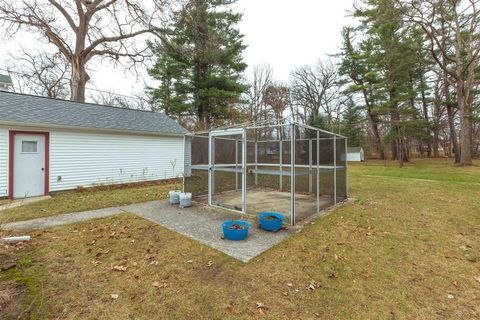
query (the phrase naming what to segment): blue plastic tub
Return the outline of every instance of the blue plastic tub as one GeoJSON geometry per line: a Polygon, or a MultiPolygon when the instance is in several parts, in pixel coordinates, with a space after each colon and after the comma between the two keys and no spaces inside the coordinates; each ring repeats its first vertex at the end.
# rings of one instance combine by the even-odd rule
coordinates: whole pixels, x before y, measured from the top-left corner
{"type": "Polygon", "coordinates": [[[258,216],[260,223],[260,228],[264,229],[264,230],[276,232],[282,228],[284,219],[285,219],[285,216],[279,213],[273,212],[263,212],[258,216]],[[268,217],[274,217],[274,219],[268,219],[268,217]]]}
{"type": "Polygon", "coordinates": [[[223,223],[222,226],[224,237],[229,240],[238,241],[243,240],[247,237],[250,226],[249,222],[238,220],[234,220],[236,221],[228,221],[223,223]],[[233,226],[236,225],[244,227],[243,229],[232,229],[231,227],[233,226]]]}

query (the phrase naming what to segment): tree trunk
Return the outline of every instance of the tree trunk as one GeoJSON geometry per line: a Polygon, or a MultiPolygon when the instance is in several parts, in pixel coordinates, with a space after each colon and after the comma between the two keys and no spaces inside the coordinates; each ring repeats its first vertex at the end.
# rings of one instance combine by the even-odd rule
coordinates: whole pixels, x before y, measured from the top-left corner
{"type": "Polygon", "coordinates": [[[74,55],[71,59],[70,64],[71,62],[71,100],[74,101],[85,102],[86,84],[90,78],[87,72],[85,67],[86,61],[78,56],[74,55]]]}
{"type": "Polygon", "coordinates": [[[434,130],[433,137],[433,145],[432,143],[433,150],[433,154],[434,158],[438,158],[439,156],[439,137],[438,130],[434,130]]]}
{"type": "Polygon", "coordinates": [[[454,112],[452,107],[451,106],[447,106],[447,113],[450,132],[451,148],[454,154],[455,164],[459,164],[460,162],[460,152],[458,142],[455,125],[454,120],[454,112]]]}
{"type": "Polygon", "coordinates": [[[378,127],[378,120],[375,114],[371,111],[371,107],[368,98],[368,93],[364,90],[362,91],[367,108],[367,112],[371,123],[375,141],[377,153],[380,160],[385,160],[385,155],[378,127]]]}
{"type": "Polygon", "coordinates": [[[460,151],[456,132],[455,123],[455,116],[453,108],[451,104],[450,97],[450,91],[446,74],[444,74],[444,85],[443,83],[444,90],[444,94],[446,102],[447,115],[450,132],[450,136],[451,146],[453,150],[454,154],[454,163],[459,165],[460,161],[460,151]]]}
{"type": "MultiPolygon", "coordinates": [[[[428,113],[428,104],[424,89],[424,80],[422,75],[421,82],[422,88],[421,92],[422,100],[422,105],[424,117],[424,119],[429,126],[430,122],[430,121],[428,113]]],[[[432,157],[432,146],[431,135],[431,131],[430,127],[425,128],[428,138],[426,139],[427,147],[427,151],[428,157],[432,157]]],[[[423,144],[422,146],[422,158],[423,156],[423,144]]]]}
{"type": "Polygon", "coordinates": [[[393,160],[398,160],[401,166],[403,166],[403,161],[408,162],[407,154],[405,151],[405,142],[403,134],[400,123],[400,115],[398,109],[398,101],[396,95],[396,90],[395,85],[390,85],[389,96],[392,108],[391,109],[390,115],[392,126],[392,130],[394,130],[394,135],[395,137],[392,141],[392,154],[393,160]]]}
{"type": "Polygon", "coordinates": [[[472,139],[471,132],[472,128],[469,109],[465,98],[464,91],[464,85],[463,81],[459,80],[457,82],[457,101],[460,112],[460,142],[461,146],[460,163],[462,165],[472,165],[472,139]]]}
{"type": "Polygon", "coordinates": [[[398,139],[394,139],[393,141],[392,139],[391,146],[392,160],[397,160],[398,158],[398,139]]]}
{"type": "Polygon", "coordinates": [[[432,127],[433,137],[432,145],[433,151],[433,156],[436,158],[440,157],[439,156],[439,149],[440,141],[439,143],[440,137],[440,123],[443,111],[442,112],[440,94],[439,83],[437,82],[435,90],[435,96],[433,104],[433,108],[434,108],[432,117],[433,121],[433,129],[432,127]]]}

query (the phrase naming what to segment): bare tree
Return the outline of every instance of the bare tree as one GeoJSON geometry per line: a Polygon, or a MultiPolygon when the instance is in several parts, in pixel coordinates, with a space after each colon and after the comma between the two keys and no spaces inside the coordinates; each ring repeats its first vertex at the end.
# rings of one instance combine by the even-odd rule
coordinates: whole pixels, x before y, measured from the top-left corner
{"type": "Polygon", "coordinates": [[[89,99],[95,103],[103,105],[120,107],[123,108],[142,110],[151,111],[159,111],[153,107],[148,98],[143,94],[138,94],[131,96],[120,95],[109,91],[91,90],[92,94],[89,94],[89,99]]]}
{"type": "Polygon", "coordinates": [[[263,119],[266,119],[267,113],[265,109],[265,94],[267,89],[272,83],[273,74],[273,70],[271,66],[265,64],[263,65],[259,65],[254,67],[253,74],[253,79],[248,92],[248,102],[246,105],[246,112],[250,121],[253,122],[263,119]]]}
{"type": "Polygon", "coordinates": [[[281,122],[283,118],[284,113],[290,103],[290,89],[286,86],[280,83],[273,83],[267,87],[265,91],[265,105],[270,107],[274,114],[277,122],[281,122]]]}
{"type": "Polygon", "coordinates": [[[71,76],[70,83],[72,100],[85,101],[85,87],[90,78],[86,67],[93,58],[103,58],[118,62],[120,58],[125,58],[130,62],[129,67],[133,67],[137,62],[143,62],[147,55],[148,48],[145,44],[138,48],[135,38],[152,33],[161,34],[162,30],[159,26],[163,19],[167,0],[153,0],[150,6],[145,5],[143,1],[129,0],[2,0],[0,4],[0,21],[5,30],[6,36],[13,37],[20,29],[29,32],[36,32],[58,49],[70,65],[71,76]]]}
{"type": "MultiPolygon", "coordinates": [[[[480,39],[478,31],[480,27],[480,12],[476,0],[468,0],[468,8],[461,10],[461,0],[411,0],[409,1],[400,1],[404,7],[404,11],[408,21],[421,27],[430,42],[430,52],[437,65],[441,68],[445,76],[444,80],[455,88],[456,94],[456,101],[460,114],[460,142],[461,146],[460,159],[460,165],[472,165],[472,112],[471,97],[474,93],[474,87],[477,81],[476,75],[480,60],[480,39]]],[[[459,149],[454,151],[458,153],[459,149]]]]}
{"type": "Polygon", "coordinates": [[[293,71],[291,75],[292,81],[292,96],[296,103],[304,107],[308,114],[304,117],[318,117],[321,110],[326,114],[330,125],[333,119],[334,110],[332,104],[337,97],[338,91],[336,89],[338,78],[338,73],[337,66],[330,61],[325,63],[320,61],[314,66],[304,66],[293,71]]]}
{"type": "Polygon", "coordinates": [[[7,67],[14,76],[17,83],[17,88],[20,92],[29,93],[56,98],[67,98],[69,94],[69,64],[60,53],[51,54],[44,52],[32,53],[23,49],[21,55],[12,56],[13,62],[7,67]]]}

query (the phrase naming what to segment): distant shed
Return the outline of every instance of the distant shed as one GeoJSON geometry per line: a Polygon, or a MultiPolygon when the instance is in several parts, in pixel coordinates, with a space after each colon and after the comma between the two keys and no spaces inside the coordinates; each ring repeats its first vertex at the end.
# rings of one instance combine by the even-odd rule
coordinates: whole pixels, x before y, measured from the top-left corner
{"type": "Polygon", "coordinates": [[[347,161],[352,162],[362,162],[365,160],[364,151],[362,147],[348,147],[347,150],[347,161]]]}

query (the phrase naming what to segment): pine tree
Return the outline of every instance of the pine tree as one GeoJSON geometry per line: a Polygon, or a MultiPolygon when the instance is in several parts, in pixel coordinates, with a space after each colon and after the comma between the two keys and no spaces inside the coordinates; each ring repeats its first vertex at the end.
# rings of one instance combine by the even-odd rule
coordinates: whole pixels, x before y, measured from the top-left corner
{"type": "Polygon", "coordinates": [[[361,122],[362,122],[362,116],[359,108],[355,106],[355,105],[351,99],[347,104],[345,111],[342,118],[341,131],[342,135],[346,136],[348,140],[348,145],[354,147],[358,147],[362,146],[363,139],[364,139],[361,122]]]}
{"type": "Polygon", "coordinates": [[[414,75],[418,66],[418,58],[423,50],[421,41],[419,42],[414,29],[409,28],[405,25],[398,1],[392,0],[363,0],[363,8],[357,7],[354,14],[361,20],[362,24],[359,30],[364,31],[367,37],[362,43],[367,44],[370,49],[368,58],[369,64],[374,66],[372,71],[376,75],[378,82],[375,88],[376,96],[382,98],[377,105],[379,114],[389,115],[389,131],[383,142],[391,142],[392,154],[393,159],[398,159],[401,167],[404,161],[408,161],[408,152],[407,144],[409,135],[424,124],[424,120],[419,120],[418,111],[415,105],[419,88],[414,75]]]}
{"type": "Polygon", "coordinates": [[[368,117],[375,142],[376,153],[381,160],[385,159],[383,144],[380,134],[380,101],[384,100],[383,94],[377,89],[380,85],[379,73],[378,66],[370,60],[373,54],[373,45],[371,40],[367,38],[358,45],[353,43],[354,29],[346,27],[342,32],[343,38],[343,47],[340,55],[341,59],[339,70],[340,75],[344,77],[343,82],[350,84],[345,93],[351,95],[358,94],[361,98],[357,101],[363,101],[363,103],[358,103],[357,108],[363,109],[368,117]]]}
{"type": "Polygon", "coordinates": [[[242,52],[246,47],[243,43],[243,36],[236,27],[242,16],[226,8],[237,0],[190,0],[182,10],[177,13],[175,21],[170,31],[171,36],[155,45],[155,51],[158,56],[157,63],[150,71],[150,75],[161,82],[160,86],[152,91],[152,98],[160,104],[167,114],[177,118],[184,116],[196,118],[198,127],[206,128],[232,119],[237,112],[234,106],[240,102],[241,95],[247,88],[242,82],[242,75],[247,66],[243,61],[242,52]]]}

